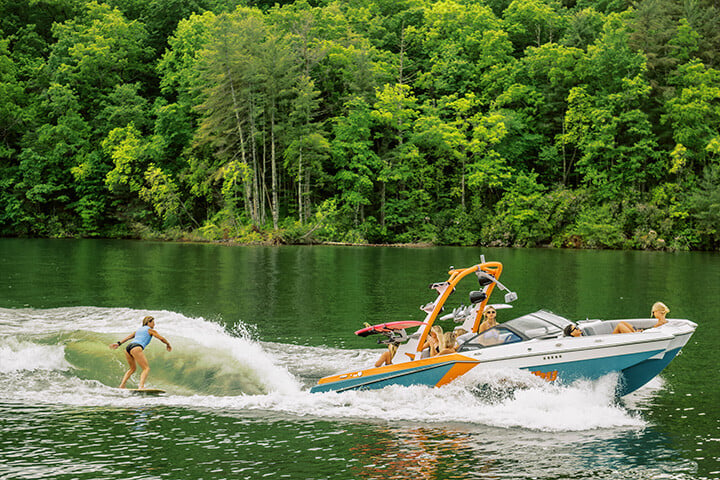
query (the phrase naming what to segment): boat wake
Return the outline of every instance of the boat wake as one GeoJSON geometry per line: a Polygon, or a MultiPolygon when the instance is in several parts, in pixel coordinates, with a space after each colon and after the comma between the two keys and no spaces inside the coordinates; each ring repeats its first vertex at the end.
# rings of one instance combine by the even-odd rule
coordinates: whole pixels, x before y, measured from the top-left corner
{"type": "MultiPolygon", "coordinates": [[[[252,410],[261,415],[285,415],[368,422],[389,422],[416,425],[436,424],[529,429],[539,431],[579,431],[623,427],[642,427],[647,424],[641,417],[617,402],[614,396],[616,377],[606,377],[594,382],[577,382],[569,386],[556,386],[524,371],[471,371],[451,384],[441,388],[391,386],[380,390],[314,393],[308,391],[323,376],[373,363],[379,350],[347,350],[282,344],[256,340],[248,330],[228,332],[215,322],[165,311],[150,312],[116,308],[76,307],[43,310],[29,309],[0,309],[0,402],[78,406],[143,407],[149,405],[188,408],[209,408],[244,414],[252,410]],[[137,397],[115,388],[126,367],[123,352],[108,350],[108,344],[136,329],[139,319],[147,313],[156,317],[159,331],[171,341],[174,350],[168,353],[158,341],[153,342],[146,350],[152,369],[147,386],[166,390],[169,394],[158,397],[137,397]]],[[[634,393],[641,399],[644,391],[653,393],[655,386],[634,393]]],[[[134,387],[139,371],[128,385],[134,387]]]]}

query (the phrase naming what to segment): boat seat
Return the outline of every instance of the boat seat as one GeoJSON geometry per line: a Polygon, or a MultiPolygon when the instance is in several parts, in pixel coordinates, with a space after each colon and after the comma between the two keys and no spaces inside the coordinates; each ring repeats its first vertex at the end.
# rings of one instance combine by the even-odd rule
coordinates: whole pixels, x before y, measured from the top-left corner
{"type": "Polygon", "coordinates": [[[615,326],[607,322],[599,322],[594,324],[588,325],[577,325],[583,331],[584,335],[600,335],[611,334],[615,326]]]}
{"type": "Polygon", "coordinates": [[[610,321],[594,322],[587,324],[579,324],[578,327],[583,331],[585,335],[600,335],[611,334],[617,325],[619,323],[623,321],[630,323],[636,328],[645,329],[649,328],[655,325],[656,321],[655,319],[626,319],[624,320],[614,320],[610,321]]]}

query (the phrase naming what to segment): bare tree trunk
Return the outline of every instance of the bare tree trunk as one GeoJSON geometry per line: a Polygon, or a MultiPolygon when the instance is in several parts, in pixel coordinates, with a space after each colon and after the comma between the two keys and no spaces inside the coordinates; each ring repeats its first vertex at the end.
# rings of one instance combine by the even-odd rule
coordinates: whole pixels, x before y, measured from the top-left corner
{"type": "Polygon", "coordinates": [[[278,186],[276,160],[275,135],[275,114],[274,109],[271,112],[271,123],[270,128],[271,140],[270,144],[271,148],[271,179],[272,201],[271,210],[274,230],[278,230],[279,211],[278,208],[278,186]]]}
{"type": "Polygon", "coordinates": [[[403,85],[404,83],[404,79],[403,75],[404,65],[405,41],[405,37],[404,22],[403,20],[401,31],[400,45],[399,60],[398,84],[403,85]]]}
{"type": "Polygon", "coordinates": [[[258,154],[255,140],[256,130],[253,113],[254,111],[254,102],[250,102],[252,106],[249,113],[250,133],[250,141],[253,166],[253,184],[252,207],[252,218],[255,225],[260,224],[260,207],[259,203],[263,200],[260,194],[260,181],[259,183],[260,168],[258,160],[258,154]]]}
{"type": "Polygon", "coordinates": [[[385,225],[385,215],[386,193],[386,182],[382,180],[381,185],[381,212],[380,210],[381,216],[380,223],[383,228],[385,225]]]}
{"type": "MultiPolygon", "coordinates": [[[[240,140],[241,158],[241,162],[244,167],[245,172],[247,169],[247,163],[245,147],[245,141],[237,98],[232,80],[230,80],[230,87],[233,104],[233,108],[235,117],[238,134],[240,140]]],[[[250,184],[246,179],[243,179],[244,197],[244,210],[254,220],[251,209],[250,198],[251,197],[250,184]]],[[[230,72],[228,67],[227,71],[228,79],[230,79],[230,72]]]]}
{"type": "Polygon", "coordinates": [[[310,191],[311,193],[310,186],[310,169],[306,168],[305,171],[305,190],[303,198],[304,210],[304,214],[306,220],[310,218],[312,214],[312,209],[310,191]]]}
{"type": "Polygon", "coordinates": [[[461,179],[461,205],[464,210],[465,206],[465,163],[464,158],[462,162],[461,179]]]}
{"type": "Polygon", "coordinates": [[[266,205],[270,203],[266,181],[267,150],[266,130],[263,130],[262,135],[262,144],[263,148],[261,165],[260,180],[261,197],[260,202],[261,221],[264,225],[267,217],[266,214],[266,205]]]}
{"type": "Polygon", "coordinates": [[[302,147],[301,147],[299,156],[298,175],[298,188],[297,192],[298,196],[298,209],[299,220],[302,224],[304,220],[303,207],[303,194],[302,190],[303,182],[303,156],[302,147]]]}

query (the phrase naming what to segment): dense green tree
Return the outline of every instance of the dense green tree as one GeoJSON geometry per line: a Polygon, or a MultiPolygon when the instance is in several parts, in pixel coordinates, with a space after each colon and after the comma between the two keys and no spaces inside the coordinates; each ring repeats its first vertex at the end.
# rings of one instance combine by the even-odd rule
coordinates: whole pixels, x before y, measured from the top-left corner
{"type": "Polygon", "coordinates": [[[24,83],[19,79],[17,66],[9,54],[8,46],[9,40],[0,39],[0,159],[10,159],[16,151],[23,129],[23,125],[29,120],[28,115],[31,111],[24,105],[27,101],[24,83]]]}
{"type": "Polygon", "coordinates": [[[529,47],[523,60],[517,63],[511,78],[515,81],[496,99],[496,106],[504,109],[506,118],[507,138],[499,147],[500,153],[514,162],[521,169],[543,171],[545,174],[543,180],[548,185],[559,182],[566,185],[574,170],[574,153],[563,143],[557,144],[555,139],[563,134],[565,126],[563,119],[568,107],[568,97],[570,90],[581,83],[581,74],[577,66],[586,58],[584,52],[580,49],[549,43],[539,47],[529,47]]]}
{"type": "Polygon", "coordinates": [[[514,168],[508,165],[507,161],[498,150],[498,147],[507,135],[506,120],[502,112],[491,112],[485,115],[478,114],[472,118],[472,128],[469,146],[469,150],[471,154],[467,180],[468,185],[474,192],[477,198],[476,205],[491,208],[507,188],[515,172],[514,168]]]}
{"type": "Polygon", "coordinates": [[[566,18],[555,10],[560,6],[540,0],[514,0],[502,14],[508,31],[517,51],[522,52],[528,46],[534,46],[539,47],[544,44],[558,41],[565,29],[566,18]]]}
{"type": "Polygon", "coordinates": [[[408,221],[414,206],[408,200],[408,187],[413,175],[412,167],[418,152],[414,144],[409,141],[414,121],[418,117],[417,100],[408,85],[385,85],[383,89],[378,91],[377,100],[371,113],[376,130],[375,141],[382,166],[378,174],[380,185],[380,224],[383,228],[389,223],[388,229],[399,228],[408,221]]]}
{"type": "Polygon", "coordinates": [[[85,158],[92,150],[91,129],[80,113],[80,103],[77,95],[69,88],[63,85],[53,84],[48,90],[41,106],[41,111],[46,115],[47,123],[41,125],[35,130],[25,135],[24,143],[31,146],[25,147],[18,156],[19,162],[18,175],[13,189],[23,210],[22,218],[13,219],[21,225],[25,233],[33,232],[45,235],[59,235],[65,232],[74,230],[73,222],[67,218],[68,210],[74,197],[74,184],[68,172],[85,158]]]}
{"type": "MultiPolygon", "coordinates": [[[[118,9],[110,9],[107,5],[94,2],[89,2],[83,15],[62,23],[54,23],[53,34],[59,39],[53,46],[48,62],[52,81],[62,85],[71,85],[80,100],[83,114],[92,122],[102,109],[105,98],[120,84],[145,80],[150,74],[149,61],[152,51],[146,44],[147,34],[145,27],[137,21],[128,22],[118,9]]],[[[92,126],[101,129],[101,124],[92,126]]]]}
{"type": "Polygon", "coordinates": [[[717,166],[720,155],[720,56],[720,18],[716,1],[628,0],[487,0],[399,0],[244,2],[233,0],[152,1],[148,0],[33,0],[29,2],[0,1],[0,233],[10,235],[71,236],[189,236],[278,242],[323,240],[501,245],[538,245],[670,249],[720,247],[716,228],[717,166]]]}
{"type": "Polygon", "coordinates": [[[217,14],[234,10],[237,5],[246,3],[239,0],[165,0],[161,1],[147,0],[108,0],[106,3],[119,9],[128,20],[136,20],[144,25],[149,33],[147,44],[157,54],[161,54],[167,47],[169,38],[174,34],[180,21],[189,17],[194,14],[200,14],[206,11],[210,11],[217,14]]]}
{"type": "MultiPolygon", "coordinates": [[[[229,183],[243,188],[244,210],[253,222],[260,223],[264,218],[263,209],[265,194],[265,181],[260,178],[262,166],[258,146],[255,141],[262,123],[262,113],[264,106],[259,94],[260,69],[257,50],[265,29],[260,11],[242,11],[242,17],[226,14],[220,15],[212,25],[210,37],[214,38],[203,52],[200,68],[201,78],[206,86],[203,90],[203,103],[197,107],[203,114],[197,134],[197,142],[212,146],[216,151],[215,159],[210,159],[203,167],[208,182],[222,180],[224,174],[228,173],[235,179],[229,183]],[[232,165],[228,168],[224,168],[228,162],[239,162],[239,169],[232,165]],[[240,177],[234,172],[240,172],[240,177]]],[[[225,198],[235,198],[236,194],[230,194],[226,187],[225,198]]],[[[231,210],[236,205],[224,205],[231,210]]]]}
{"type": "Polygon", "coordinates": [[[567,24],[564,35],[560,43],[567,46],[583,49],[586,49],[588,45],[593,44],[601,34],[605,19],[604,15],[591,7],[573,12],[567,20],[567,24]]]}
{"type": "Polygon", "coordinates": [[[425,12],[425,24],[415,34],[422,43],[425,56],[417,82],[420,87],[427,90],[429,95],[441,96],[443,95],[472,93],[483,84],[483,76],[493,69],[510,60],[512,47],[507,34],[502,28],[502,22],[494,14],[491,9],[481,4],[464,4],[450,0],[445,0],[432,4],[425,12]]]}
{"type": "Polygon", "coordinates": [[[663,169],[656,161],[659,157],[656,150],[657,146],[652,133],[652,127],[642,107],[649,93],[649,86],[639,77],[626,80],[623,90],[617,93],[593,95],[584,87],[577,87],[572,90],[569,97],[569,106],[566,118],[566,132],[562,140],[577,145],[582,154],[577,163],[577,169],[583,176],[586,183],[595,186],[606,198],[615,198],[646,189],[648,181],[654,180],[659,177],[663,169]]]}
{"type": "Polygon", "coordinates": [[[382,163],[374,149],[372,135],[373,119],[371,113],[371,107],[361,98],[355,98],[348,102],[346,115],[336,119],[333,129],[333,140],[331,144],[334,175],[332,180],[338,186],[338,207],[343,217],[350,220],[348,227],[357,228],[361,222],[365,221],[365,209],[373,203],[374,181],[382,163]]]}
{"type": "Polygon", "coordinates": [[[546,189],[537,182],[538,173],[523,174],[523,173],[516,176],[509,185],[507,190],[497,204],[496,209],[497,214],[494,222],[485,224],[483,235],[487,238],[499,241],[504,245],[523,246],[533,246],[544,243],[548,243],[551,238],[552,230],[549,212],[544,208],[547,201],[544,194],[546,189]]]}
{"type": "Polygon", "coordinates": [[[677,145],[673,151],[677,154],[674,158],[686,164],[687,169],[698,171],[708,165],[711,158],[717,158],[716,144],[720,141],[720,70],[708,68],[699,61],[695,60],[678,68],[678,81],[679,95],[667,102],[667,112],[664,118],[672,127],[673,137],[677,145]]]}

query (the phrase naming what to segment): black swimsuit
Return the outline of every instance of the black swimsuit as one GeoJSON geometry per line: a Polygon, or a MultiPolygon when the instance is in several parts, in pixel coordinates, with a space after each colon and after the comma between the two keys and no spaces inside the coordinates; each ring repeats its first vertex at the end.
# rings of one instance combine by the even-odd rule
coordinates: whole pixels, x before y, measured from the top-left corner
{"type": "Polygon", "coordinates": [[[127,345],[126,350],[129,354],[130,353],[132,349],[139,346],[140,347],[144,350],[144,347],[139,343],[133,342],[127,345]]]}

